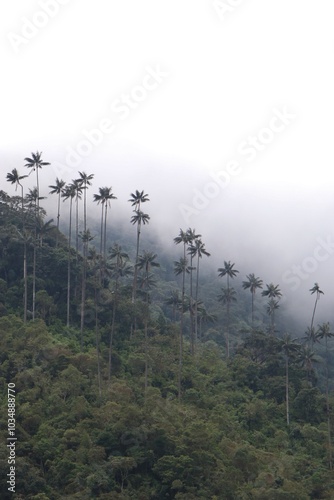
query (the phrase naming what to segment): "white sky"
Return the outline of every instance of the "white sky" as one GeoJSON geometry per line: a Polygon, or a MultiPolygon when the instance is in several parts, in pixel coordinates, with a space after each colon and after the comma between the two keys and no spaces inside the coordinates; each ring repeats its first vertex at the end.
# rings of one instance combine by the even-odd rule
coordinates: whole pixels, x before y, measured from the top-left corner
{"type": "MultiPolygon", "coordinates": [[[[41,177],[41,187],[47,194],[47,186],[59,175],[69,182],[79,169],[95,173],[94,193],[100,185],[112,185],[121,211],[129,211],[127,200],[130,192],[138,188],[150,193],[152,226],[162,224],[170,238],[177,234],[180,227],[195,226],[212,245],[218,241],[218,255],[228,260],[241,251],[244,265],[261,264],[272,255],[278,264],[266,261],[267,281],[278,280],[287,269],[313,254],[317,237],[332,235],[334,78],[333,65],[333,0],[279,0],[221,0],[221,5],[237,5],[219,17],[214,0],[17,0],[1,3],[1,59],[2,63],[0,136],[1,140],[0,175],[5,190],[11,193],[11,187],[5,183],[5,174],[15,167],[24,172],[23,159],[33,151],[42,150],[44,159],[53,165],[41,177]],[[212,179],[209,174],[223,171],[231,160],[239,162],[239,173],[201,210],[197,210],[187,221],[182,217],[181,204],[194,209],[194,194],[205,191],[212,179]],[[252,161],[237,149],[271,123],[275,113],[274,109],[296,116],[270,139],[262,151],[257,151],[252,161]],[[125,94],[143,96],[138,89],[148,74],[148,67],[167,74],[154,90],[145,91],[144,99],[122,120],[119,112],[111,111],[111,105],[125,94]],[[84,137],[83,132],[98,128],[104,119],[112,120],[115,129],[94,146],[88,156],[79,158],[78,166],[69,165],[68,151],[77,149],[84,137]]],[[[330,255],[300,286],[306,289],[330,274],[334,258],[330,255]]]]}

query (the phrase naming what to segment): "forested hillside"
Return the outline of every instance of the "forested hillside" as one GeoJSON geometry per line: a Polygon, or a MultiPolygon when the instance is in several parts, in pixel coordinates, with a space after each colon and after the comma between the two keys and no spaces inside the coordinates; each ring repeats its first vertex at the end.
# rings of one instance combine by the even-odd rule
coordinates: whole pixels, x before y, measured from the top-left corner
{"type": "Polygon", "coordinates": [[[24,175],[15,169],[7,173],[7,181],[17,188],[14,197],[0,190],[0,377],[2,390],[1,435],[1,498],[34,499],[118,499],[151,500],[174,499],[233,500],[334,499],[333,456],[333,335],[330,323],[317,320],[317,304],[323,292],[317,282],[310,291],[309,321],[298,334],[290,331],[280,301],[282,294],[279,284],[265,282],[251,270],[242,277],[237,264],[222,256],[221,266],[214,274],[204,266],[211,256],[197,229],[175,227],[174,257],[149,240],[149,194],[139,190],[129,193],[129,220],[133,230],[133,239],[115,241],[110,234],[110,210],[116,196],[108,186],[92,190],[93,175],[80,171],[70,185],[57,178],[44,194],[40,191],[39,178],[47,164],[38,152],[27,158],[24,175]],[[7,387],[15,387],[15,492],[7,490],[9,469],[7,387]],[[100,206],[101,220],[89,228],[87,214],[92,203],[100,206]],[[57,215],[52,217],[43,209],[43,195],[53,196],[57,215]],[[29,187],[35,175],[36,187],[29,187]]]}

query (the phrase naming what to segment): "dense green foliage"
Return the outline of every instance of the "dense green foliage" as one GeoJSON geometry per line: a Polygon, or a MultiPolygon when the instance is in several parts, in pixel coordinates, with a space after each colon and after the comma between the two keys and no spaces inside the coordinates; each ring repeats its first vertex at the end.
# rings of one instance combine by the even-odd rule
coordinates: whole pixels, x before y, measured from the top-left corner
{"type": "MultiPolygon", "coordinates": [[[[334,497],[331,436],[333,432],[331,414],[333,377],[330,327],[324,324],[315,332],[312,326],[305,343],[277,331],[269,303],[269,322],[257,320],[254,314],[254,293],[263,283],[251,273],[237,292],[227,279],[227,289],[209,273],[204,277],[191,273],[199,269],[198,247],[208,257],[202,244],[186,241],[194,260],[191,266],[185,255],[174,264],[156,248],[152,252],[139,250],[145,243],[143,212],[135,205],[137,231],[131,249],[133,263],[119,245],[112,246],[105,231],[107,212],[102,209],[100,253],[93,247],[85,226],[78,252],[68,244],[68,239],[46,220],[46,215],[40,207],[10,196],[0,192],[0,372],[2,407],[6,409],[7,383],[16,383],[16,499],[131,499],[138,500],[187,499],[232,500],[329,499],[334,497]],[[27,248],[27,321],[24,314],[24,244],[27,248]],[[32,314],[34,272],[36,284],[35,319],[32,314]],[[69,279],[71,283],[69,325],[67,306],[69,279]]],[[[7,414],[1,412],[1,471],[7,471],[7,414]]],[[[261,294],[278,303],[280,296],[278,286],[270,284],[261,294]]],[[[234,278],[238,272],[229,261],[219,270],[221,277],[234,278]]],[[[1,498],[12,498],[3,472],[0,484],[1,498]]]]}

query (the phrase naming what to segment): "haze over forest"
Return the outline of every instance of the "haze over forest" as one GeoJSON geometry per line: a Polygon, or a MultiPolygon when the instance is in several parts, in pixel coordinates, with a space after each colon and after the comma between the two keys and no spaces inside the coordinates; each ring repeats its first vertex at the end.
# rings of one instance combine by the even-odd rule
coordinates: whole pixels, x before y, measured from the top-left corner
{"type": "MultiPolygon", "coordinates": [[[[2,95],[2,140],[0,172],[2,178],[15,167],[24,174],[23,159],[33,151],[43,151],[43,158],[52,164],[41,175],[41,195],[46,196],[57,175],[69,183],[80,170],[95,174],[91,195],[104,185],[110,185],[118,199],[113,204],[110,216],[110,230],[120,225],[130,226],[129,193],[142,188],[150,195],[149,211],[151,218],[147,233],[158,234],[165,247],[176,253],[172,240],[181,228],[195,227],[212,255],[210,262],[214,270],[226,260],[232,260],[244,274],[253,272],[267,282],[279,283],[289,309],[307,326],[312,302],[309,291],[316,281],[325,293],[318,305],[319,321],[334,321],[331,305],[334,287],[331,277],[334,256],[332,220],[332,161],[333,72],[331,68],[333,37],[331,26],[333,8],[331,0],[325,0],[319,8],[311,1],[292,4],[287,0],[275,5],[264,0],[240,2],[226,10],[222,2],[193,0],[162,2],[152,0],[119,2],[60,1],[45,8],[46,3],[25,0],[2,6],[2,58],[5,68],[2,95]]],[[[56,217],[54,199],[43,202],[50,216],[56,217]]],[[[90,208],[90,216],[100,216],[97,208],[90,208]]],[[[7,185],[3,189],[13,195],[14,189],[7,185]]]]}

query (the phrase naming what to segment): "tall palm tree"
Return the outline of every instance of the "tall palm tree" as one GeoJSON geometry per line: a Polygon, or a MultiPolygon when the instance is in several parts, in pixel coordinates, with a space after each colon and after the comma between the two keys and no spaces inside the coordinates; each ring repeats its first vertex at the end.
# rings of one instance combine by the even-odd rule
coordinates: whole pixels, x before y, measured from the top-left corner
{"type": "Polygon", "coordinates": [[[279,309],[278,301],[281,298],[282,294],[279,288],[279,285],[275,285],[272,283],[268,284],[266,284],[266,290],[262,291],[261,295],[270,299],[267,306],[267,311],[271,318],[271,334],[275,335],[274,334],[275,332],[275,323],[274,319],[275,315],[275,310],[279,309]],[[274,300],[274,299],[278,299],[278,300],[274,300]]]}
{"type": "MultiPolygon", "coordinates": [[[[22,227],[22,231],[24,236],[25,231],[25,227],[24,204],[24,193],[23,186],[20,181],[27,177],[27,175],[20,176],[17,169],[15,168],[9,173],[7,173],[7,181],[11,183],[11,184],[15,184],[15,189],[16,191],[19,185],[21,189],[21,207],[22,227]]],[[[23,267],[24,289],[24,323],[26,323],[27,315],[27,249],[26,238],[23,239],[24,250],[23,267]]]]}
{"type": "Polygon", "coordinates": [[[329,399],[329,378],[328,355],[328,339],[333,338],[334,334],[330,330],[330,325],[328,322],[322,324],[319,328],[317,334],[319,339],[325,339],[326,359],[326,406],[327,418],[328,438],[329,460],[329,467],[331,471],[333,468],[333,455],[332,450],[331,427],[331,413],[329,399]]]}
{"type": "MultiPolygon", "coordinates": [[[[101,204],[102,211],[101,214],[101,226],[100,249],[100,253],[102,257],[102,261],[105,262],[106,256],[106,240],[107,216],[108,206],[110,206],[110,199],[117,199],[112,192],[112,187],[103,187],[99,189],[99,193],[94,195],[94,202],[97,202],[97,204],[101,204]]],[[[101,268],[101,280],[103,277],[104,273],[103,269],[105,264],[103,264],[101,268]]]]}
{"type": "MultiPolygon", "coordinates": [[[[194,347],[195,331],[197,324],[195,327],[195,306],[193,298],[193,271],[196,269],[193,265],[193,255],[189,251],[190,247],[194,242],[194,241],[202,236],[196,233],[195,229],[188,228],[186,232],[186,244],[187,250],[190,255],[190,264],[189,268],[190,270],[190,318],[191,340],[191,344],[192,354],[194,351],[194,347]]],[[[175,239],[174,240],[176,243],[175,239]]]]}
{"type": "Polygon", "coordinates": [[[69,219],[68,247],[68,269],[67,292],[67,327],[71,326],[70,325],[70,302],[71,280],[71,246],[72,224],[72,208],[73,200],[76,195],[75,185],[74,187],[73,183],[65,186],[62,196],[65,202],[68,198],[70,200],[69,219]]]}
{"type": "Polygon", "coordinates": [[[227,314],[227,318],[226,341],[226,353],[228,359],[230,355],[229,339],[230,321],[230,307],[232,303],[237,301],[236,294],[236,292],[233,287],[230,287],[226,288],[221,288],[222,292],[218,297],[218,301],[222,302],[226,306],[227,314]]]}
{"type": "Polygon", "coordinates": [[[80,177],[81,178],[77,179],[80,183],[83,189],[84,197],[84,232],[86,232],[87,228],[87,192],[88,186],[92,185],[91,181],[93,180],[94,176],[94,174],[87,174],[84,172],[79,172],[80,177]]]}
{"type": "Polygon", "coordinates": [[[60,201],[63,190],[66,184],[64,180],[60,179],[57,177],[55,183],[56,181],[55,185],[51,185],[47,186],[52,189],[51,190],[49,194],[57,194],[58,196],[58,200],[57,219],[57,224],[56,245],[57,248],[58,244],[59,229],[60,213],[60,201]]]}
{"type": "Polygon", "coordinates": [[[108,209],[111,205],[110,201],[113,199],[117,199],[117,197],[112,193],[112,189],[111,187],[107,187],[106,189],[105,187],[105,202],[104,206],[105,206],[104,227],[104,239],[103,258],[105,263],[106,258],[106,254],[107,236],[107,217],[108,209]]]}
{"type": "Polygon", "coordinates": [[[230,277],[232,279],[240,272],[237,270],[233,269],[235,264],[235,263],[230,264],[232,263],[229,261],[224,261],[224,267],[222,268],[218,268],[218,276],[221,277],[227,276],[227,288],[229,288],[229,281],[230,277]]]}
{"type": "Polygon", "coordinates": [[[140,209],[134,211],[135,215],[131,216],[131,221],[132,225],[137,225],[137,234],[136,251],[136,255],[133,286],[132,297],[132,302],[135,303],[136,299],[137,280],[138,276],[138,267],[139,249],[141,229],[141,226],[149,223],[150,217],[149,215],[144,213],[140,209]]]}
{"type": "Polygon", "coordinates": [[[297,343],[297,339],[292,339],[288,333],[285,333],[279,343],[285,357],[285,370],[286,402],[286,420],[288,427],[290,424],[290,419],[289,398],[289,363],[290,357],[299,352],[301,345],[297,343]]]}
{"type": "Polygon", "coordinates": [[[79,200],[81,200],[81,197],[83,189],[80,180],[76,179],[74,179],[71,184],[73,189],[75,193],[76,213],[76,243],[76,247],[75,245],[76,251],[76,259],[78,259],[79,247],[79,200]]]}
{"type": "Polygon", "coordinates": [[[128,201],[135,207],[134,210],[141,210],[141,204],[146,202],[149,201],[148,194],[145,194],[143,190],[141,191],[136,190],[135,193],[131,193],[130,195],[131,197],[128,201]]]}
{"type": "Polygon", "coordinates": [[[33,282],[32,305],[32,320],[35,321],[35,315],[36,293],[36,276],[37,254],[37,242],[38,244],[37,235],[37,229],[39,217],[42,212],[39,205],[39,201],[45,198],[39,196],[38,188],[34,187],[33,189],[29,189],[28,193],[26,196],[26,201],[31,209],[32,207],[34,211],[34,221],[33,225],[34,229],[33,250],[33,282]]]}
{"type": "Polygon", "coordinates": [[[172,306],[173,320],[175,323],[176,319],[176,311],[180,309],[181,303],[181,299],[178,290],[172,290],[170,295],[165,301],[166,304],[172,306]]]}
{"type": "Polygon", "coordinates": [[[160,267],[160,263],[156,262],[157,255],[152,252],[145,251],[143,254],[138,256],[138,261],[137,265],[139,270],[144,270],[145,273],[141,288],[145,291],[146,302],[145,323],[144,327],[145,337],[145,393],[147,392],[148,382],[148,331],[149,309],[149,293],[150,289],[154,283],[152,280],[153,276],[149,274],[152,267],[160,267]]]}
{"type": "Polygon", "coordinates": [[[183,329],[185,306],[185,275],[190,272],[188,264],[188,261],[186,257],[181,257],[178,261],[174,261],[174,272],[176,276],[182,274],[182,283],[181,306],[180,331],[179,334],[179,357],[178,380],[178,396],[179,402],[181,399],[181,387],[182,377],[183,355],[183,329]]]}
{"type": "Polygon", "coordinates": [[[51,224],[53,223],[53,219],[51,219],[46,222],[44,222],[43,217],[39,216],[36,221],[36,226],[37,238],[39,242],[39,246],[42,247],[43,243],[43,239],[45,235],[46,235],[56,227],[51,224]]]}
{"type": "Polygon", "coordinates": [[[311,293],[311,295],[315,293],[316,293],[316,298],[313,311],[311,323],[311,333],[313,330],[313,326],[314,320],[317,304],[320,298],[321,294],[325,294],[324,293],[320,288],[318,284],[319,283],[315,283],[313,287],[309,290],[311,293]]]}
{"type": "Polygon", "coordinates": [[[275,333],[275,319],[274,321],[275,315],[275,311],[279,309],[279,302],[276,300],[272,298],[270,299],[269,300],[267,306],[267,312],[271,319],[270,330],[270,332],[273,336],[275,333]]]}
{"type": "MultiPolygon", "coordinates": [[[[182,261],[182,293],[181,297],[182,301],[182,311],[184,310],[185,286],[185,275],[190,272],[190,276],[192,276],[192,265],[188,266],[188,262],[186,256],[187,247],[192,240],[193,235],[193,231],[189,227],[189,229],[185,231],[180,229],[178,236],[173,239],[174,243],[178,245],[179,244],[183,244],[183,260],[180,259],[179,264],[175,262],[174,264],[179,265],[182,261]]],[[[193,333],[194,335],[192,324],[192,306],[191,308],[191,324],[192,346],[193,344],[193,333]]],[[[181,319],[181,330],[183,329],[183,312],[182,312],[181,319]]],[[[191,301],[192,299],[192,277],[191,279],[191,291],[190,289],[191,301]]],[[[175,266],[175,275],[179,274],[175,266]]],[[[181,331],[181,339],[184,333],[181,331]]]]}
{"type": "Polygon", "coordinates": [[[80,319],[80,344],[81,352],[83,349],[83,339],[84,325],[85,311],[86,289],[87,265],[87,258],[86,251],[88,248],[88,244],[93,240],[93,236],[91,234],[89,229],[84,231],[80,234],[83,244],[84,251],[84,255],[82,273],[82,281],[81,286],[82,284],[81,296],[80,319]]]}
{"type": "MultiPolygon", "coordinates": [[[[38,152],[34,153],[31,153],[32,157],[30,158],[27,157],[23,160],[27,162],[25,166],[32,169],[32,171],[36,171],[37,189],[37,190],[38,198],[40,193],[39,186],[39,181],[38,170],[45,166],[47,166],[51,164],[48,162],[42,161],[42,152],[38,152]]],[[[38,199],[37,197],[37,205],[39,208],[39,198],[38,199]]]]}
{"type": "Polygon", "coordinates": [[[112,350],[115,325],[116,311],[118,302],[119,284],[119,280],[124,277],[130,276],[133,272],[132,267],[129,263],[129,257],[127,253],[123,251],[121,246],[115,243],[111,249],[109,255],[109,257],[112,262],[111,267],[112,275],[115,280],[115,285],[113,295],[113,303],[112,316],[111,329],[109,343],[109,356],[108,375],[108,379],[110,382],[111,374],[112,350]]]}
{"type": "Polygon", "coordinates": [[[225,304],[226,304],[227,320],[226,342],[227,356],[229,359],[230,349],[229,351],[230,317],[230,304],[236,301],[235,293],[234,289],[230,294],[230,287],[229,282],[230,278],[234,279],[239,272],[238,270],[234,269],[235,263],[231,263],[230,261],[224,261],[224,268],[218,268],[218,276],[221,277],[227,276],[227,287],[226,292],[223,288],[223,293],[220,300],[225,304]]]}
{"type": "Polygon", "coordinates": [[[308,346],[302,345],[300,350],[299,353],[298,360],[300,364],[305,370],[307,373],[307,378],[310,385],[312,384],[311,377],[311,375],[314,370],[314,363],[315,363],[319,362],[319,358],[316,354],[313,349],[312,349],[308,346]]]}
{"type": "Polygon", "coordinates": [[[251,293],[252,299],[252,328],[254,328],[254,299],[256,291],[258,288],[262,288],[263,284],[263,282],[260,278],[256,277],[254,273],[250,273],[249,275],[245,275],[248,281],[244,281],[242,282],[242,286],[245,290],[249,289],[251,293]]]}
{"type": "MultiPolygon", "coordinates": [[[[192,258],[197,256],[196,277],[195,303],[195,344],[197,341],[197,335],[198,321],[197,317],[198,309],[197,304],[198,306],[198,299],[199,277],[199,266],[200,260],[204,255],[208,257],[210,256],[210,253],[206,251],[204,243],[199,238],[192,241],[188,250],[188,251],[192,258]]],[[[194,348],[192,344],[192,353],[194,353],[194,348]]]]}
{"type": "Polygon", "coordinates": [[[87,264],[87,259],[88,247],[89,243],[93,238],[91,235],[89,230],[87,230],[87,189],[91,184],[94,174],[90,174],[88,175],[84,172],[79,172],[80,178],[76,180],[79,184],[84,194],[84,229],[81,235],[83,252],[82,272],[81,295],[81,312],[80,329],[81,351],[83,347],[83,338],[84,322],[85,312],[86,286],[87,264]]]}
{"type": "Polygon", "coordinates": [[[97,204],[101,204],[101,219],[100,240],[100,254],[102,258],[103,246],[103,237],[104,217],[104,206],[105,202],[106,190],[108,188],[102,187],[99,188],[99,193],[93,195],[93,201],[97,203],[97,204]]]}
{"type": "Polygon", "coordinates": [[[132,216],[131,221],[132,225],[137,224],[137,240],[136,247],[135,268],[132,297],[132,301],[134,304],[136,299],[137,273],[138,269],[137,267],[139,252],[139,247],[141,228],[141,223],[146,224],[150,218],[147,214],[144,214],[141,210],[141,204],[151,200],[147,197],[150,195],[146,194],[142,191],[137,190],[129,195],[132,197],[128,200],[134,208],[133,212],[137,215],[132,216]]]}
{"type": "Polygon", "coordinates": [[[209,313],[203,304],[199,304],[198,307],[198,315],[199,333],[199,337],[200,341],[202,338],[202,324],[207,323],[215,323],[217,320],[217,315],[209,313]]]}

